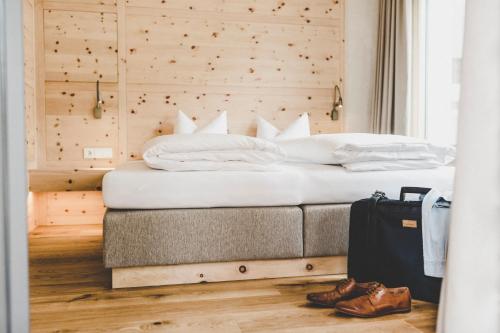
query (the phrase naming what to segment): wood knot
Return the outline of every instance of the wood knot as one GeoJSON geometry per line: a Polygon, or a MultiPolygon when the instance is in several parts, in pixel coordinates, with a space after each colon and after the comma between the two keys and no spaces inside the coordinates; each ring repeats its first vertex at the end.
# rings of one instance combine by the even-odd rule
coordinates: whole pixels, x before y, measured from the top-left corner
{"type": "Polygon", "coordinates": [[[312,268],[314,268],[312,264],[307,264],[306,267],[307,270],[310,271],[314,269],[312,268]]]}
{"type": "Polygon", "coordinates": [[[243,274],[244,273],[246,273],[247,269],[245,265],[241,265],[239,268],[239,272],[243,274]]]}

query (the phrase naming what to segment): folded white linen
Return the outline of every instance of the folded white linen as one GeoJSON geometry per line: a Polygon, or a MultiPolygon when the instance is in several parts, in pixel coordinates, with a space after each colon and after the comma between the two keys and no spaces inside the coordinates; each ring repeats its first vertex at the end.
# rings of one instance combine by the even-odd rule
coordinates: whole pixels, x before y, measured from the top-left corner
{"type": "Polygon", "coordinates": [[[338,133],[336,134],[330,134],[324,135],[329,137],[330,142],[334,145],[336,149],[341,149],[353,151],[416,151],[420,151],[430,144],[426,141],[421,139],[408,136],[385,134],[359,133],[338,133]]]}
{"type": "Polygon", "coordinates": [[[183,134],[181,135],[167,135],[157,137],[146,142],[143,149],[143,159],[148,166],[155,169],[162,169],[172,171],[223,170],[273,170],[272,164],[285,160],[285,152],[276,144],[269,141],[241,135],[197,134],[183,134]]]}
{"type": "Polygon", "coordinates": [[[453,147],[444,147],[435,145],[423,140],[411,137],[394,135],[386,135],[362,133],[342,133],[338,134],[322,134],[294,140],[290,140],[278,143],[286,152],[288,156],[287,160],[305,162],[325,164],[346,164],[362,162],[379,161],[420,160],[424,160],[436,162],[440,165],[448,164],[454,159],[455,151],[453,147]]]}
{"type": "Polygon", "coordinates": [[[351,163],[343,163],[342,166],[346,169],[353,172],[372,171],[383,171],[404,170],[427,169],[437,168],[443,164],[433,160],[420,160],[410,159],[411,160],[375,161],[371,161],[351,163]]]}
{"type": "Polygon", "coordinates": [[[150,164],[147,165],[150,167],[156,169],[179,172],[186,171],[254,171],[269,172],[282,170],[277,166],[280,164],[262,164],[239,161],[208,161],[196,160],[188,161],[162,160],[163,161],[150,164]]]}

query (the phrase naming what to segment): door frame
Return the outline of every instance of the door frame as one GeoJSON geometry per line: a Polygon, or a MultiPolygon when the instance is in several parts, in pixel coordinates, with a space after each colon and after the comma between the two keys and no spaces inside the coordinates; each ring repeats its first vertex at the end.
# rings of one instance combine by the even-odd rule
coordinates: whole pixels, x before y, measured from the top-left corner
{"type": "Polygon", "coordinates": [[[25,152],[24,89],[23,25],[22,18],[22,0],[0,0],[0,178],[0,318],[0,332],[29,332],[29,301],[27,217],[26,205],[27,195],[27,184],[25,152]]]}

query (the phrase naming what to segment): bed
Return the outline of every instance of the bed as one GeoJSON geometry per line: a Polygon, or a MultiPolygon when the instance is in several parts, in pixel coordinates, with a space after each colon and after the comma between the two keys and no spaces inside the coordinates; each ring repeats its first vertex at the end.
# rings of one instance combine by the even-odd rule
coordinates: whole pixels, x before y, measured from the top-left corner
{"type": "Polygon", "coordinates": [[[151,169],[142,161],[135,161],[124,164],[106,175],[103,180],[103,196],[106,207],[114,209],[153,209],[275,206],[289,206],[309,204],[342,203],[350,203],[369,196],[376,190],[384,191],[389,197],[398,197],[401,185],[411,186],[437,187],[446,190],[451,189],[453,182],[454,168],[446,166],[434,169],[412,170],[402,170],[386,172],[350,172],[339,166],[314,164],[284,163],[275,171],[262,172],[244,171],[203,171],[169,172],[151,169]]]}
{"type": "Polygon", "coordinates": [[[384,191],[389,197],[398,197],[401,186],[423,186],[451,190],[455,168],[446,166],[433,169],[366,172],[350,172],[339,166],[299,163],[284,163],[272,171],[198,171],[172,172],[150,169],[142,160],[127,163],[105,175],[103,182],[103,199],[108,208],[104,221],[104,265],[113,271],[113,288],[292,276],[345,273],[350,203],[366,197],[376,190],[384,191]]]}

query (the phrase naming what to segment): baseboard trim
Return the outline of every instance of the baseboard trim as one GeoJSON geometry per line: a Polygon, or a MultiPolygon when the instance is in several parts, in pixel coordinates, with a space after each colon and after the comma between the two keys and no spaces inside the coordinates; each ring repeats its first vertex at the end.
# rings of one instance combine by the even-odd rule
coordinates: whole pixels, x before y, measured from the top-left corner
{"type": "Polygon", "coordinates": [[[347,256],[332,256],[330,257],[323,257],[288,259],[272,260],[239,261],[231,262],[189,264],[158,266],[149,266],[118,268],[112,268],[112,288],[123,288],[153,286],[184,284],[262,279],[308,276],[345,274],[347,270],[347,256]]]}

